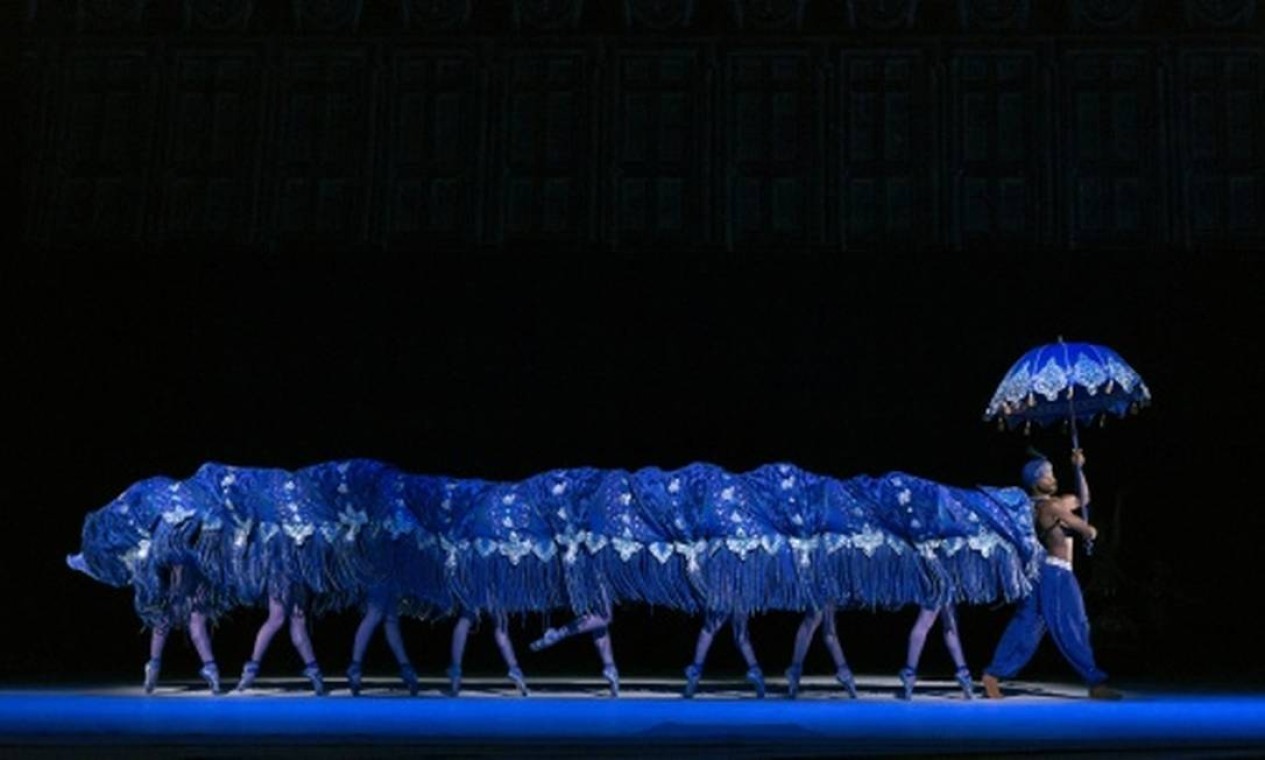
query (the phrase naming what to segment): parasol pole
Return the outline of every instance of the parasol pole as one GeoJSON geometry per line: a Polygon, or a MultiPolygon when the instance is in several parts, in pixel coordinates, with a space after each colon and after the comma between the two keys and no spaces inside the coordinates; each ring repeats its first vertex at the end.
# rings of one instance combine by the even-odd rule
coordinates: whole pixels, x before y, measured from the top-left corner
{"type": "MultiPolygon", "coordinates": [[[[1058,341],[1063,350],[1064,366],[1068,368],[1069,374],[1067,393],[1067,398],[1069,413],[1069,426],[1072,445],[1074,452],[1080,448],[1075,409],[1074,392],[1074,385],[1070,377],[1071,364],[1066,345],[1061,335],[1058,341]]],[[[1093,554],[1093,543],[1092,539],[1085,538],[1084,543],[1085,552],[1088,557],[1093,554]]],[[[1076,475],[1078,488],[1083,476],[1082,466],[1075,462],[1074,467],[1076,475]]],[[[1082,516],[1085,521],[1089,523],[1089,501],[1081,505],[1082,516]]]]}

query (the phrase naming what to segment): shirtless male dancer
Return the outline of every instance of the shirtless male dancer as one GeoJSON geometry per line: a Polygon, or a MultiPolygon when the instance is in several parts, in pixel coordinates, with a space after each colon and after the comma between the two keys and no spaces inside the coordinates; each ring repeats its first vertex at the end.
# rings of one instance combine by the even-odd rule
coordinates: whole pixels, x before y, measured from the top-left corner
{"type": "Polygon", "coordinates": [[[1072,462],[1077,472],[1077,493],[1060,495],[1051,462],[1043,458],[1032,459],[1023,467],[1023,481],[1033,500],[1036,534],[1047,552],[1032,591],[1021,603],[1003,634],[990,665],[985,670],[980,683],[989,699],[1001,699],[1000,680],[1013,677],[1030,661],[1047,629],[1063,655],[1089,687],[1089,696],[1094,699],[1120,700],[1121,694],[1106,685],[1107,674],[1097,667],[1090,644],[1089,627],[1080,588],[1072,570],[1073,532],[1092,542],[1099,531],[1076,513],[1089,502],[1089,488],[1083,472],[1085,457],[1080,448],[1072,452],[1072,462]]]}

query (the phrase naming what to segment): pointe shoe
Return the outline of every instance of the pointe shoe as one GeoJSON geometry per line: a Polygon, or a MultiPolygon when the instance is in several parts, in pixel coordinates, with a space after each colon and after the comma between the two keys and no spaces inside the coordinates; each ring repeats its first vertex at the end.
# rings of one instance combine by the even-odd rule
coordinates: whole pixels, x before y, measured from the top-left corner
{"type": "Polygon", "coordinates": [[[407,688],[410,696],[415,696],[419,693],[420,687],[418,676],[413,666],[409,663],[405,663],[400,665],[400,677],[407,688]]]}
{"type": "Polygon", "coordinates": [[[462,676],[462,670],[460,666],[456,665],[451,665],[447,671],[450,684],[449,695],[453,697],[459,696],[461,688],[462,676]]]}
{"type": "Polygon", "coordinates": [[[552,628],[548,628],[542,637],[530,643],[529,647],[531,651],[538,652],[548,648],[565,638],[563,630],[552,628]]]}
{"type": "Polygon", "coordinates": [[[966,699],[971,700],[975,699],[976,695],[970,672],[968,668],[962,667],[955,672],[955,677],[961,688],[966,699]]]}
{"type": "Polygon", "coordinates": [[[509,669],[507,676],[514,684],[518,690],[521,696],[528,696],[529,692],[523,673],[520,668],[516,666],[509,669]]]}
{"type": "Polygon", "coordinates": [[[363,677],[362,668],[359,662],[353,661],[349,666],[346,672],[346,676],[349,690],[352,696],[360,696],[363,677]]]}
{"type": "Polygon", "coordinates": [[[916,682],[916,675],[913,669],[906,667],[901,669],[898,674],[901,684],[901,689],[897,692],[897,697],[903,700],[912,700],[914,687],[916,682]]]}
{"type": "Polygon", "coordinates": [[[214,662],[207,662],[199,669],[198,674],[206,681],[212,695],[222,695],[222,690],[218,665],[214,662]]]}
{"type": "Polygon", "coordinates": [[[306,665],[301,674],[310,681],[316,696],[325,696],[327,692],[323,679],[323,675],[319,666],[314,662],[306,665]]]}
{"type": "Polygon", "coordinates": [[[702,674],[701,667],[696,664],[692,664],[685,669],[686,685],[682,696],[688,699],[693,698],[697,691],[702,674]]]}
{"type": "Polygon", "coordinates": [[[846,690],[852,699],[858,699],[857,688],[853,674],[847,667],[841,667],[836,671],[835,680],[841,684],[846,690]]]}
{"type": "Polygon", "coordinates": [[[981,684],[987,699],[1002,699],[1003,695],[1000,686],[999,680],[994,676],[988,673],[984,673],[981,679],[981,684]]]}
{"type": "Polygon", "coordinates": [[[144,677],[143,686],[145,694],[152,694],[156,687],[161,667],[161,660],[157,659],[152,659],[147,661],[144,667],[144,677]]]}
{"type": "Polygon", "coordinates": [[[765,696],[766,687],[762,672],[759,666],[753,666],[747,670],[745,676],[746,680],[752,683],[756,691],[756,697],[762,700],[765,696]]]}
{"type": "Polygon", "coordinates": [[[1090,687],[1089,692],[1089,698],[1096,700],[1117,701],[1123,699],[1123,694],[1120,692],[1107,686],[1104,682],[1090,687]]]}
{"type": "Polygon", "coordinates": [[[234,689],[235,692],[241,693],[251,688],[256,680],[260,669],[259,663],[254,661],[247,661],[243,666],[242,673],[238,683],[234,689]]]}
{"type": "Polygon", "coordinates": [[[612,697],[618,697],[620,685],[619,680],[619,674],[616,666],[612,664],[604,667],[602,671],[602,676],[609,683],[610,692],[612,697]]]}
{"type": "Polygon", "coordinates": [[[799,692],[799,684],[802,673],[802,667],[797,665],[793,665],[785,671],[785,675],[787,682],[787,694],[789,699],[796,699],[799,692]]]}

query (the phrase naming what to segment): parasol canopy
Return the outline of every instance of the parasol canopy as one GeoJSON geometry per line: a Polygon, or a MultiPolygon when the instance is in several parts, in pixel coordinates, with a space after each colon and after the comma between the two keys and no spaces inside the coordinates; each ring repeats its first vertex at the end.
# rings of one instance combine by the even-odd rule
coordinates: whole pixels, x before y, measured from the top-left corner
{"type": "Polygon", "coordinates": [[[1025,353],[1007,372],[985,410],[985,420],[998,420],[1001,426],[1012,429],[1020,424],[1044,426],[1063,421],[1085,424],[1111,416],[1122,417],[1150,404],[1151,394],[1140,375],[1115,351],[1102,345],[1077,342],[1065,342],[1060,338],[1057,342],[1036,347],[1025,353]]]}

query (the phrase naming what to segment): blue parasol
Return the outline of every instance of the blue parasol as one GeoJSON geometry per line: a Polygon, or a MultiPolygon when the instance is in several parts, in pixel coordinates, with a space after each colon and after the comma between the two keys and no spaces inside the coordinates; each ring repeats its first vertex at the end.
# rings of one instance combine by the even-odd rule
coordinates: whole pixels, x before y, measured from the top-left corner
{"type": "MultiPolygon", "coordinates": [[[[1065,420],[1069,425],[1073,449],[1079,449],[1078,425],[1105,420],[1107,416],[1122,417],[1150,404],[1151,394],[1141,376],[1112,349],[1096,344],[1063,341],[1061,336],[1056,343],[1043,345],[1026,352],[1006,373],[985,411],[985,420],[996,420],[1002,429],[1012,429],[1021,425],[1026,432],[1033,424],[1042,427],[1065,420]]],[[[1088,520],[1088,503],[1082,507],[1088,520]]]]}
{"type": "Polygon", "coordinates": [[[985,411],[985,420],[995,420],[1008,429],[1020,424],[1044,426],[1066,420],[1075,428],[1076,423],[1086,423],[1112,415],[1121,417],[1149,404],[1151,397],[1149,390],[1138,373],[1110,348],[1088,343],[1066,343],[1060,338],[1058,342],[1037,347],[1024,354],[1006,374],[985,411]]]}

